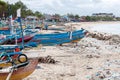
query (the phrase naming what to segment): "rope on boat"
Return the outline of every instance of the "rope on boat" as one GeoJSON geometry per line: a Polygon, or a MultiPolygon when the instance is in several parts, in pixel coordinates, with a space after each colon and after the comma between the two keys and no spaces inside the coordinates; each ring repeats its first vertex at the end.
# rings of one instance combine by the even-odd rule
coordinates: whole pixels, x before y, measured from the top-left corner
{"type": "Polygon", "coordinates": [[[12,67],[9,74],[8,75],[6,79],[6,80],[10,80],[12,74],[14,70],[14,68],[12,67]]]}

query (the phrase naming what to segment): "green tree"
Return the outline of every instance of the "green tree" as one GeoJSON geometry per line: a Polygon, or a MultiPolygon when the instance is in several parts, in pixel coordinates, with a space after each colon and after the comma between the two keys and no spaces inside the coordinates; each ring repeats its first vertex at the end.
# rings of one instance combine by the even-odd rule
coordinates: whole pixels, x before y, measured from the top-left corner
{"type": "Polygon", "coordinates": [[[116,20],[119,21],[120,21],[120,17],[117,17],[116,20]]]}
{"type": "Polygon", "coordinates": [[[73,16],[76,18],[74,19],[79,19],[81,17],[78,15],[73,16]]]}
{"type": "Polygon", "coordinates": [[[43,15],[39,12],[37,10],[34,14],[36,17],[41,18],[42,18],[43,15]]]}
{"type": "Polygon", "coordinates": [[[72,14],[67,14],[68,17],[73,19],[74,17],[74,15],[72,14]]]}
{"type": "Polygon", "coordinates": [[[29,15],[33,16],[35,14],[31,11],[33,10],[28,9],[28,11],[27,9],[25,14],[28,16],[29,15]]]}
{"type": "Polygon", "coordinates": [[[107,17],[103,17],[102,20],[105,21],[113,21],[113,17],[105,16],[107,17]]]}
{"type": "Polygon", "coordinates": [[[85,20],[86,18],[86,21],[91,21],[91,17],[90,16],[86,16],[85,20]]]}
{"type": "Polygon", "coordinates": [[[58,22],[60,21],[60,17],[62,17],[58,14],[54,14],[56,15],[53,15],[55,21],[58,22]]]}
{"type": "MultiPolygon", "coordinates": [[[[14,9],[16,11],[17,11],[17,9],[21,8],[21,15],[22,17],[26,17],[26,12],[27,8],[26,5],[24,5],[21,1],[17,1],[19,2],[16,2],[14,6],[15,6],[14,9]]],[[[16,13],[17,12],[15,12],[15,13],[16,13]]]]}
{"type": "Polygon", "coordinates": [[[4,1],[0,1],[0,16],[2,17],[5,12],[7,5],[4,1]]]}

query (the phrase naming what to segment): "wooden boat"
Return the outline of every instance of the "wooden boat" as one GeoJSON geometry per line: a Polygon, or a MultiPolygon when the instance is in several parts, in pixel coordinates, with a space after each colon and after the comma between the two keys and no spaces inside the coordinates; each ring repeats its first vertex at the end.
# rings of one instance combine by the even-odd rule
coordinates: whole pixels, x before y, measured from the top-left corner
{"type": "MultiPolygon", "coordinates": [[[[24,38],[24,42],[26,42],[30,41],[33,37],[33,35],[28,35],[30,36],[25,36],[24,38]]],[[[19,38],[18,41],[18,43],[22,42],[22,38],[19,38]]]]}
{"type": "Polygon", "coordinates": [[[8,27],[0,27],[0,30],[10,30],[10,28],[8,27]]]}
{"type": "Polygon", "coordinates": [[[10,39],[0,39],[0,45],[6,44],[9,40],[10,39]]]}
{"type": "MultiPolygon", "coordinates": [[[[15,36],[14,36],[10,35],[12,36],[6,37],[6,39],[4,39],[0,40],[0,45],[11,44],[15,44],[16,43],[15,36]]],[[[25,36],[24,37],[24,42],[27,42],[31,40],[34,36],[35,35],[27,35],[25,36]]],[[[21,43],[22,41],[22,37],[18,37],[17,39],[17,43],[21,43]]]]}
{"type": "MultiPolygon", "coordinates": [[[[33,37],[36,38],[42,38],[40,37],[45,38],[52,38],[64,36],[69,35],[69,32],[65,32],[63,33],[58,33],[46,34],[37,34],[33,37]]],[[[79,29],[81,30],[73,31],[72,32],[73,34],[77,33],[81,33],[85,31],[84,29],[79,29]]]]}
{"type": "MultiPolygon", "coordinates": [[[[7,67],[12,66],[12,63],[10,62],[5,62],[7,63],[2,63],[0,64],[0,68],[3,67],[7,67]]],[[[15,64],[19,64],[21,63],[17,60],[15,60],[14,62],[15,64]]],[[[21,58],[22,61],[25,61],[25,58],[21,58]]]]}
{"type": "Polygon", "coordinates": [[[1,29],[0,31],[0,35],[1,34],[7,35],[10,34],[10,30],[8,29],[9,30],[5,30],[1,29]]]}
{"type": "MultiPolygon", "coordinates": [[[[20,36],[21,32],[20,30],[16,30],[16,31],[17,32],[15,36],[14,34],[10,35],[10,30],[0,30],[0,34],[2,34],[6,36],[4,39],[0,40],[0,45],[7,44],[15,44],[16,42],[16,36],[17,34],[17,43],[21,43],[22,41],[22,37],[20,36]]],[[[30,31],[26,29],[24,32],[27,34],[23,36],[24,40],[24,42],[27,42],[31,40],[34,36],[34,34],[35,32],[30,31]]]]}
{"type": "Polygon", "coordinates": [[[16,48],[19,48],[21,50],[24,48],[22,46],[14,45],[0,45],[0,53],[3,52],[14,52],[16,48]]]}
{"type": "MultiPolygon", "coordinates": [[[[33,35],[27,35],[25,36],[24,37],[24,42],[26,42],[30,41],[33,37],[33,35]]],[[[15,42],[15,38],[13,39],[8,41],[6,44],[15,44],[16,40],[15,42]]],[[[22,37],[21,37],[17,39],[17,43],[21,43],[22,41],[22,37]]]]}
{"type": "MultiPolygon", "coordinates": [[[[23,66],[23,67],[19,65],[18,67],[17,65],[17,70],[14,70],[10,78],[10,80],[21,80],[25,78],[31,74],[31,72],[32,74],[35,69],[38,63],[38,59],[30,59],[29,63],[25,66],[23,66]]],[[[8,78],[9,72],[10,71],[6,72],[1,72],[0,75],[0,80],[6,80],[7,76],[8,78]]]]}
{"type": "Polygon", "coordinates": [[[81,30],[70,32],[61,33],[53,34],[39,34],[35,35],[35,37],[30,41],[33,42],[39,42],[39,44],[46,45],[57,45],[65,43],[68,43],[74,41],[78,41],[84,37],[85,37],[86,33],[86,31],[82,29],[81,30]]]}

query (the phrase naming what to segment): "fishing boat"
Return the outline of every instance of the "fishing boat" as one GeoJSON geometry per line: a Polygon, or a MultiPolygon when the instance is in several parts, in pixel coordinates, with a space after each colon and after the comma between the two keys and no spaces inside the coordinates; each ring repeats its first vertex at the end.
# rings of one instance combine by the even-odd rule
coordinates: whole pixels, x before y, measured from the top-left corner
{"type": "Polygon", "coordinates": [[[15,49],[18,48],[21,50],[23,49],[23,47],[18,45],[0,45],[0,53],[3,52],[15,52],[15,49]]]}
{"type": "Polygon", "coordinates": [[[34,38],[28,43],[33,42],[39,42],[39,44],[46,45],[56,45],[60,44],[67,43],[75,41],[76,42],[83,38],[84,37],[85,37],[87,31],[83,29],[79,30],[70,32],[61,33],[53,34],[38,34],[34,36],[34,38]]]}
{"type": "Polygon", "coordinates": [[[29,62],[24,63],[15,65],[16,66],[11,66],[7,68],[1,68],[0,71],[0,80],[8,80],[6,79],[11,80],[21,80],[25,78],[31,74],[31,72],[32,74],[35,69],[38,63],[38,59],[30,59],[29,62]],[[13,69],[12,71],[10,70],[13,69]],[[10,71],[11,71],[11,72],[10,73],[10,71]]]}
{"type": "MultiPolygon", "coordinates": [[[[54,37],[61,36],[70,35],[68,33],[70,32],[64,32],[62,33],[57,33],[45,34],[36,34],[35,37],[54,37]]],[[[86,30],[83,29],[79,29],[81,30],[71,31],[73,34],[78,32],[82,32],[86,30]]]]}
{"type": "MultiPolygon", "coordinates": [[[[22,42],[22,37],[19,36],[17,36],[17,38],[16,37],[15,35],[9,35],[9,36],[3,37],[3,38],[1,37],[2,39],[0,39],[0,45],[5,45],[5,44],[15,44],[15,43],[21,43],[22,42]],[[16,39],[18,39],[16,40],[16,39]]],[[[23,37],[24,42],[27,42],[30,41],[35,36],[32,34],[31,35],[26,35],[23,37]]]]}
{"type": "Polygon", "coordinates": [[[6,44],[10,44],[21,43],[22,42],[22,38],[23,38],[24,42],[28,42],[29,41],[33,38],[35,31],[34,31],[27,29],[22,30],[22,33],[21,30],[20,29],[16,29],[14,32],[10,29],[8,30],[0,30],[0,45],[6,44]],[[24,37],[22,37],[21,33],[25,34],[22,36],[24,37]]]}
{"type": "Polygon", "coordinates": [[[9,28],[7,23],[4,21],[0,21],[0,30],[10,30],[10,28],[9,28]]]}
{"type": "Polygon", "coordinates": [[[9,36],[6,37],[2,39],[0,39],[0,45],[4,45],[8,43],[10,40],[14,39],[14,37],[12,36],[7,37],[9,36]]]}
{"type": "MultiPolygon", "coordinates": [[[[9,61],[10,62],[6,61],[5,63],[5,61],[2,63],[0,63],[0,68],[3,67],[8,67],[14,65],[9,61]]],[[[25,57],[21,57],[20,59],[22,62],[26,62],[26,58],[25,57]]],[[[14,59],[14,63],[16,64],[20,64],[21,62],[18,61],[18,59],[14,59]]],[[[15,56],[16,56],[16,55],[15,54],[15,56]]],[[[14,56],[13,55],[13,57],[14,57],[14,56]]],[[[28,60],[27,59],[27,61],[28,61],[28,60]]]]}
{"type": "Polygon", "coordinates": [[[0,27],[0,30],[9,30],[11,28],[7,27],[0,27]]]}
{"type": "MultiPolygon", "coordinates": [[[[15,44],[17,42],[17,43],[21,43],[22,41],[22,37],[18,38],[17,39],[17,40],[15,38],[9,39],[10,40],[5,43],[6,44],[15,44]]],[[[24,42],[27,42],[31,40],[34,36],[35,35],[27,35],[23,37],[24,42]]]]}

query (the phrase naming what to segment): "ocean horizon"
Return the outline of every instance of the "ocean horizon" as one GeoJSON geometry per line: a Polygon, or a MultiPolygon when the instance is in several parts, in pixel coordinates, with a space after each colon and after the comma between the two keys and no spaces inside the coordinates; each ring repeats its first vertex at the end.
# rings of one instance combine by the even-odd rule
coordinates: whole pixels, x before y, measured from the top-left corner
{"type": "Polygon", "coordinates": [[[94,31],[102,32],[107,33],[116,34],[120,34],[120,23],[115,23],[109,24],[110,23],[106,24],[98,24],[92,27],[91,29],[94,31]]]}

